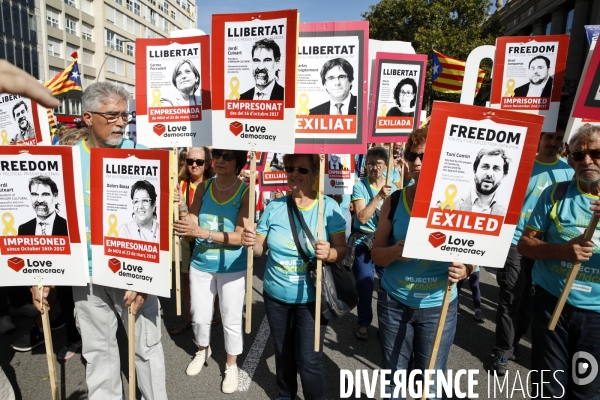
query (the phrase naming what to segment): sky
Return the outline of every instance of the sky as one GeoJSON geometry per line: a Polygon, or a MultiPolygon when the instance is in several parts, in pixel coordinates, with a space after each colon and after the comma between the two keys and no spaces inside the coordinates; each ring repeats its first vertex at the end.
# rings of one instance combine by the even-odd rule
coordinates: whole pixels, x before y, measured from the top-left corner
{"type": "Polygon", "coordinates": [[[300,15],[300,22],[338,21],[349,21],[362,20],[360,14],[369,10],[369,5],[375,4],[379,2],[378,0],[305,0],[300,1],[296,0],[281,0],[277,1],[271,0],[197,0],[198,24],[198,28],[210,34],[212,14],[235,13],[277,10],[292,9],[298,8],[300,15]]]}

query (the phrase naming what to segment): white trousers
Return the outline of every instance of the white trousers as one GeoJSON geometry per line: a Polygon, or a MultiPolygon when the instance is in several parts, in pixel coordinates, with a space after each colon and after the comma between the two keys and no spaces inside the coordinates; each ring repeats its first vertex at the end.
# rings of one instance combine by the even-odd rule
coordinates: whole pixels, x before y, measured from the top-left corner
{"type": "MultiPolygon", "coordinates": [[[[125,290],[98,285],[89,285],[85,287],[73,287],[73,294],[75,305],[76,322],[82,337],[82,354],[86,361],[86,378],[89,400],[124,400],[122,384],[119,351],[116,335],[118,324],[117,318],[120,317],[127,331],[128,310],[123,301],[125,290]]],[[[136,369],[137,383],[144,400],[167,400],[164,356],[161,341],[161,322],[158,298],[149,294],[146,300],[136,314],[135,333],[136,369]]]]}
{"type": "Polygon", "coordinates": [[[190,266],[190,283],[192,326],[197,346],[205,347],[210,344],[211,322],[213,318],[213,309],[214,297],[218,293],[225,343],[225,349],[228,355],[240,355],[243,350],[243,335],[242,331],[243,319],[243,309],[245,294],[246,271],[227,273],[211,273],[200,271],[190,266]]]}

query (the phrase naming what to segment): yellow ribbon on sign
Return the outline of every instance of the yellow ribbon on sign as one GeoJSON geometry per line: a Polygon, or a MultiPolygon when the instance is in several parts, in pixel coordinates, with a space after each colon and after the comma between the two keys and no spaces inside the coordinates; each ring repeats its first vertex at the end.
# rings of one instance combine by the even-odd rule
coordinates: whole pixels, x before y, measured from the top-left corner
{"type": "Polygon", "coordinates": [[[161,93],[160,89],[157,88],[152,91],[152,93],[153,101],[151,105],[151,107],[162,107],[162,104],[160,100],[161,93]]]}
{"type": "Polygon", "coordinates": [[[386,117],[387,109],[387,105],[385,104],[383,104],[381,112],[379,116],[380,117],[386,117]]]}
{"type": "Polygon", "coordinates": [[[230,79],[230,83],[229,83],[231,90],[231,91],[229,95],[229,100],[239,100],[240,96],[240,94],[238,91],[239,85],[240,87],[240,82],[238,78],[234,76],[230,79]]]}
{"type": "Polygon", "coordinates": [[[516,84],[515,80],[511,78],[512,79],[508,79],[508,80],[506,83],[507,90],[506,91],[504,94],[505,97],[514,97],[515,95],[514,89],[516,84]]]}
{"type": "Polygon", "coordinates": [[[449,184],[445,190],[445,200],[441,205],[440,207],[442,210],[445,209],[447,205],[450,209],[450,211],[453,211],[455,207],[453,200],[456,195],[458,191],[456,186],[453,184],[449,184]],[[452,190],[452,193],[450,193],[450,190],[452,190]]]}
{"type": "Polygon", "coordinates": [[[9,212],[5,212],[2,216],[2,221],[4,225],[3,236],[17,236],[18,232],[14,229],[13,225],[14,221],[14,216],[9,212]]]}
{"type": "Polygon", "coordinates": [[[117,219],[116,215],[112,214],[111,213],[108,217],[108,219],[109,229],[107,235],[109,237],[114,236],[112,237],[118,238],[118,234],[117,227],[116,229],[118,219],[117,219]]]}
{"type": "Polygon", "coordinates": [[[304,115],[309,116],[310,112],[307,106],[308,106],[309,97],[307,94],[303,93],[298,97],[298,101],[300,106],[298,110],[297,115],[304,115]]]}
{"type": "Polygon", "coordinates": [[[2,145],[6,145],[10,144],[10,143],[8,139],[8,132],[5,130],[3,130],[0,132],[0,136],[2,140],[2,145]]]}

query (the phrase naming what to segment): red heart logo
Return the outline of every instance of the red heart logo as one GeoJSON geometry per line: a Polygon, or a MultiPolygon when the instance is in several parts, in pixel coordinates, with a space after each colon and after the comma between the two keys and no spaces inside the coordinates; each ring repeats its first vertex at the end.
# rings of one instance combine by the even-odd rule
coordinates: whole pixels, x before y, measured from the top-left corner
{"type": "Polygon", "coordinates": [[[121,264],[119,260],[115,258],[111,258],[113,259],[108,260],[108,267],[113,271],[111,272],[115,273],[121,268],[121,264]]]}
{"type": "Polygon", "coordinates": [[[7,262],[8,266],[16,272],[19,272],[24,266],[25,265],[24,260],[18,257],[13,257],[7,260],[7,262]]]}

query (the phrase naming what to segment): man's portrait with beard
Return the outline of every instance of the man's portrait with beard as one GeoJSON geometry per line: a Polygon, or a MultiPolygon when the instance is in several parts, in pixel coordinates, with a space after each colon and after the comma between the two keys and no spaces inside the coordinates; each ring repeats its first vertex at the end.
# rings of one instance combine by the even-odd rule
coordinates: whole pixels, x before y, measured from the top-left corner
{"type": "Polygon", "coordinates": [[[506,206],[498,201],[497,190],[501,183],[508,173],[511,160],[507,157],[503,149],[483,149],[479,151],[473,164],[474,178],[474,187],[471,188],[469,195],[459,201],[454,209],[465,211],[469,211],[487,214],[502,215],[506,215],[506,206]]]}
{"type": "Polygon", "coordinates": [[[261,39],[252,45],[252,62],[251,64],[252,72],[255,82],[255,86],[240,95],[240,100],[284,100],[284,88],[277,82],[279,79],[279,70],[281,55],[280,49],[276,42],[271,39],[261,39]]]}
{"type": "Polygon", "coordinates": [[[24,101],[20,101],[14,105],[12,111],[14,120],[18,123],[19,130],[14,137],[10,140],[11,144],[35,138],[35,131],[32,123],[27,119],[28,113],[28,106],[24,101]]]}
{"type": "Polygon", "coordinates": [[[29,189],[32,207],[36,213],[36,217],[18,227],[18,236],[27,235],[34,235],[39,236],[43,235],[52,236],[68,236],[67,220],[58,215],[59,210],[58,195],[59,192],[56,184],[50,177],[41,175],[30,179],[29,184],[29,189]]]}
{"type": "Polygon", "coordinates": [[[514,97],[550,97],[552,92],[553,84],[553,77],[549,75],[550,67],[550,60],[544,56],[539,55],[532,58],[529,63],[527,71],[528,83],[516,88],[514,91],[514,97]]]}

